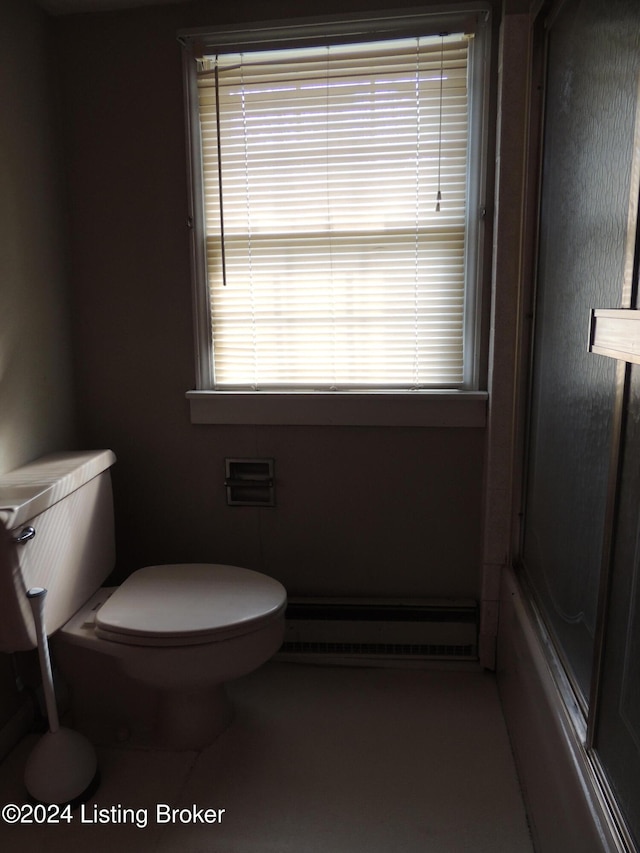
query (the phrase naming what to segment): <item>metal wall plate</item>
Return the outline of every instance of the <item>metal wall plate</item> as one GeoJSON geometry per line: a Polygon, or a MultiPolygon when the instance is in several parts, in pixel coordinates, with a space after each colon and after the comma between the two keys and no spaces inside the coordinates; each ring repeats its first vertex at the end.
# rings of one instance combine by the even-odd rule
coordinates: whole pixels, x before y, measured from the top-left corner
{"type": "Polygon", "coordinates": [[[228,506],[275,506],[275,460],[271,458],[225,458],[225,484],[228,506]]]}

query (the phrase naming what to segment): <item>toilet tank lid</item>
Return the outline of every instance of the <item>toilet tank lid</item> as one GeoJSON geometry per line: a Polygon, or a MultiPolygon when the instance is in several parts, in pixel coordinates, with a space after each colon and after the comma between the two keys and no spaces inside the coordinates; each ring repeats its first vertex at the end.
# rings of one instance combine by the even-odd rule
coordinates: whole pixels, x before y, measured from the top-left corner
{"type": "Polygon", "coordinates": [[[21,467],[0,476],[0,522],[9,530],[24,524],[70,494],[113,465],[117,459],[111,450],[54,453],[41,457],[21,467]]]}

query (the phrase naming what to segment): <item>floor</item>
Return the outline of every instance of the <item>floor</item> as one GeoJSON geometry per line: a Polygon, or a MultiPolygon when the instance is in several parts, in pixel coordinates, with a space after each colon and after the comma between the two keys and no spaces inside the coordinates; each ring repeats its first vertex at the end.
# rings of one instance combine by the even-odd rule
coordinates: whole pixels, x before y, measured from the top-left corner
{"type": "MultiPolygon", "coordinates": [[[[23,850],[162,853],[444,853],[533,853],[524,809],[493,676],[482,672],[308,666],[274,662],[230,686],[236,709],[235,721],[212,746],[200,753],[99,748],[102,784],[94,798],[68,822],[45,825],[10,825],[0,820],[0,849],[11,852],[23,850]]],[[[21,773],[33,739],[26,738],[0,766],[0,805],[24,802],[21,773]]]]}

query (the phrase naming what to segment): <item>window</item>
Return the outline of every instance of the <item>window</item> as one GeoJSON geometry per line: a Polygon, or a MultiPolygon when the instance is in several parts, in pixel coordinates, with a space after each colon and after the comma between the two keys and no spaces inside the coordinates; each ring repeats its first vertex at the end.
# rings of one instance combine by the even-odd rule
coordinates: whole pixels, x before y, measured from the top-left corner
{"type": "Polygon", "coordinates": [[[192,146],[195,292],[197,309],[199,388],[206,391],[299,391],[470,389],[477,387],[477,299],[483,183],[481,166],[485,84],[486,11],[450,18],[391,16],[367,20],[184,34],[192,146]]]}

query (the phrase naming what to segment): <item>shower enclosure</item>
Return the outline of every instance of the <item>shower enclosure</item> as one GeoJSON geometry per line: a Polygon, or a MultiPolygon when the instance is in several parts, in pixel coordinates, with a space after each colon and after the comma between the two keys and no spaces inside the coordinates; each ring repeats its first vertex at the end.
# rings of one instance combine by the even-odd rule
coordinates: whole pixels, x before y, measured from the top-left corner
{"type": "Polygon", "coordinates": [[[611,803],[630,846],[640,844],[640,622],[640,365],[588,351],[592,309],[638,309],[638,198],[640,179],[640,4],[635,0],[568,0],[544,6],[546,74],[537,271],[524,508],[520,568],[566,672],[585,725],[587,749],[594,768],[613,795],[611,803]]]}

